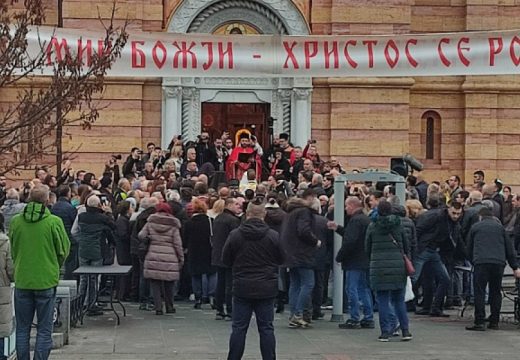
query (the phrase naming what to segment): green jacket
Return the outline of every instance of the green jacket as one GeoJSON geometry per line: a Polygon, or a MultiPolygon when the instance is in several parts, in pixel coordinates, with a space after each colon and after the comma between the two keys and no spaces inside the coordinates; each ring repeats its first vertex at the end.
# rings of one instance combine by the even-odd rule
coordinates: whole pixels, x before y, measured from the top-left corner
{"type": "Polygon", "coordinates": [[[366,252],[369,258],[369,272],[370,286],[374,291],[395,290],[404,289],[406,285],[406,274],[404,262],[401,251],[404,247],[404,252],[408,254],[408,244],[401,223],[400,218],[394,215],[388,216],[378,216],[376,220],[368,226],[366,237],[366,252]],[[393,241],[397,242],[397,247],[393,241]]]}
{"type": "Polygon", "coordinates": [[[42,290],[52,288],[58,285],[61,266],[69,254],[70,242],[61,219],[51,214],[47,207],[39,203],[30,202],[21,214],[16,215],[11,222],[9,232],[9,238],[11,242],[11,249],[15,272],[15,285],[17,289],[34,290],[42,290]]]}

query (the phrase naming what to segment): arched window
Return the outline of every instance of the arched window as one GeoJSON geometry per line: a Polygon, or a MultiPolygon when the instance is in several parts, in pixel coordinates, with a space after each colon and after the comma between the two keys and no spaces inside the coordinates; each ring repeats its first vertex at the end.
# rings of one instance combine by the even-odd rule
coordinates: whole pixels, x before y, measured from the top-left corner
{"type": "Polygon", "coordinates": [[[422,119],[422,129],[423,139],[422,143],[424,147],[424,151],[425,159],[430,160],[436,160],[440,161],[441,155],[441,117],[437,112],[433,111],[428,111],[423,114],[422,119]]]}

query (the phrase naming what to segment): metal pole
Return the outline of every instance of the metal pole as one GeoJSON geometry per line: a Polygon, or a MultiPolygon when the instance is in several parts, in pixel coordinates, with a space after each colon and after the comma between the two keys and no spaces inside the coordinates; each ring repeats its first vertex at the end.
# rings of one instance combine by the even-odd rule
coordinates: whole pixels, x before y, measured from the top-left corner
{"type": "MultiPolygon", "coordinates": [[[[57,172],[57,176],[61,176],[62,169],[61,167],[63,159],[63,148],[62,139],[63,133],[62,112],[62,108],[59,102],[56,107],[56,158],[57,172]]],[[[58,22],[57,26],[62,29],[63,25],[63,0],[58,0],[57,7],[58,5],[58,22]]]]}
{"type": "MultiPolygon", "coordinates": [[[[333,260],[333,309],[331,321],[336,322],[343,322],[343,271],[340,263],[333,260]]],[[[344,226],[344,206],[345,182],[341,177],[335,180],[334,187],[334,220],[336,224],[344,226]]],[[[334,260],[342,245],[342,237],[336,233],[334,235],[334,260]]]]}
{"type": "Polygon", "coordinates": [[[400,177],[401,181],[395,183],[396,192],[396,196],[398,197],[400,201],[400,205],[405,206],[406,198],[406,191],[405,182],[406,180],[402,177],[400,177]]]}

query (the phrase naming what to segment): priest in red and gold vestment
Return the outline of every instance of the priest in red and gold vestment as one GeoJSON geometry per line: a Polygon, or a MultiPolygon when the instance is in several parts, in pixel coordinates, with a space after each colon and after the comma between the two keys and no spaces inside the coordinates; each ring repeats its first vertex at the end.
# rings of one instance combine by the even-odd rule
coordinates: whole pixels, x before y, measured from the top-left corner
{"type": "Polygon", "coordinates": [[[261,172],[261,161],[260,157],[251,145],[250,135],[246,132],[240,133],[240,141],[237,147],[235,147],[229,156],[226,162],[226,176],[228,181],[234,179],[241,180],[245,172],[249,169],[254,169],[256,172],[257,180],[260,180],[261,172]]]}

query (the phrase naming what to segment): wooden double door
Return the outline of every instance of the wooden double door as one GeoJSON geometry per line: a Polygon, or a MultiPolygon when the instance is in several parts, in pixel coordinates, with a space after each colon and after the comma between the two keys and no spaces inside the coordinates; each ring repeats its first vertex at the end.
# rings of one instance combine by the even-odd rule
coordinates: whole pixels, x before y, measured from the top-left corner
{"type": "Polygon", "coordinates": [[[246,128],[252,132],[257,138],[261,146],[265,148],[270,147],[270,140],[268,124],[268,120],[270,112],[270,104],[242,103],[202,103],[202,112],[201,129],[209,133],[211,141],[221,136],[224,131],[228,131],[235,144],[235,135],[238,130],[246,128]]]}

